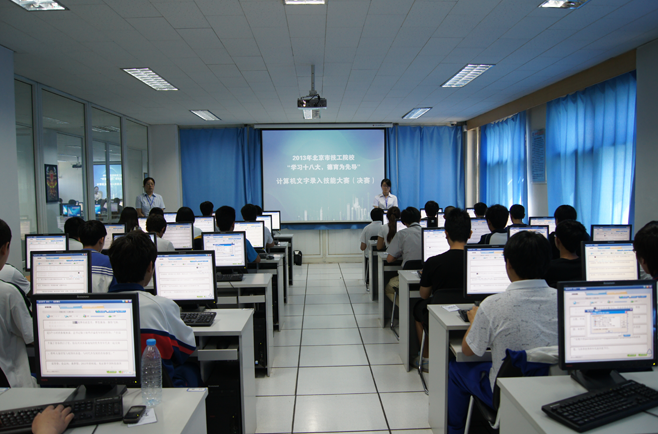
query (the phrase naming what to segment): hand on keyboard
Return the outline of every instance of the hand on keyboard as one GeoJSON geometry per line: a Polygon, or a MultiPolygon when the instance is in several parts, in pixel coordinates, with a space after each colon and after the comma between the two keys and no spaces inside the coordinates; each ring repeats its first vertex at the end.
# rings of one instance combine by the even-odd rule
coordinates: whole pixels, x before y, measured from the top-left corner
{"type": "Polygon", "coordinates": [[[32,432],[35,434],[63,433],[66,428],[73,419],[74,415],[71,411],[71,407],[65,407],[61,404],[56,407],[50,405],[40,413],[36,415],[32,423],[32,432]]]}

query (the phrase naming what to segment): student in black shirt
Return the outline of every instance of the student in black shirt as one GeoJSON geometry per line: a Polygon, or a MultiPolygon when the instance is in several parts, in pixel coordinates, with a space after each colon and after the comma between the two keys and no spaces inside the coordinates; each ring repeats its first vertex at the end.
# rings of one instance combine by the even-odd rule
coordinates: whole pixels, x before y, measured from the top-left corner
{"type": "MultiPolygon", "coordinates": [[[[573,206],[567,205],[562,205],[555,209],[554,215],[556,227],[563,221],[568,220],[577,220],[577,212],[573,206]]],[[[552,258],[559,258],[559,251],[556,246],[555,241],[555,231],[549,235],[549,242],[551,246],[552,250],[552,258]]]]}
{"type": "Polygon", "coordinates": [[[552,260],[545,279],[549,286],[557,289],[557,282],[582,280],[582,259],[579,257],[581,242],[587,240],[587,233],[585,227],[580,223],[574,220],[567,220],[558,224],[556,228],[554,240],[555,246],[559,252],[559,258],[552,260]]]}
{"type": "Polygon", "coordinates": [[[493,205],[486,210],[485,216],[488,226],[491,231],[489,234],[482,235],[478,243],[481,244],[504,245],[507,241],[507,232],[506,227],[509,216],[509,212],[505,206],[501,205],[493,205]]]}
{"type": "Polygon", "coordinates": [[[651,221],[644,226],[635,236],[633,243],[633,247],[635,251],[637,260],[644,271],[648,274],[652,276],[654,280],[658,279],[658,221],[651,221]]]}
{"type": "Polygon", "coordinates": [[[425,205],[425,210],[427,223],[427,227],[438,227],[438,212],[440,207],[438,203],[434,201],[428,201],[425,205]]]}
{"type": "Polygon", "coordinates": [[[521,204],[516,204],[511,206],[509,212],[513,227],[523,227],[528,226],[522,221],[525,217],[525,209],[521,204]]]}
{"type": "Polygon", "coordinates": [[[474,204],[474,211],[476,215],[476,218],[484,218],[487,210],[488,209],[486,204],[482,202],[477,202],[479,203],[474,204]]]}

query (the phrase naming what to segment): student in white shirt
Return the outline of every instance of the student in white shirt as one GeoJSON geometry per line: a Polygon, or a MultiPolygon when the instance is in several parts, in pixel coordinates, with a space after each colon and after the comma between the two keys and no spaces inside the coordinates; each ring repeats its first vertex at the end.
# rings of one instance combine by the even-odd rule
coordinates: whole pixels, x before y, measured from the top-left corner
{"type": "Polygon", "coordinates": [[[401,215],[400,211],[398,207],[393,207],[388,210],[387,216],[388,222],[382,225],[378,234],[377,249],[381,251],[388,247],[397,232],[397,221],[400,220],[401,215]]]}
{"type": "Polygon", "coordinates": [[[9,264],[5,264],[5,265],[0,271],[0,281],[13,285],[19,288],[26,295],[30,292],[30,283],[20,271],[16,268],[9,264]]]}
{"type": "Polygon", "coordinates": [[[146,223],[147,231],[156,233],[156,250],[159,252],[172,252],[176,250],[171,242],[162,238],[165,232],[167,227],[167,223],[165,219],[161,214],[151,213],[148,218],[146,223]]]}
{"type": "Polygon", "coordinates": [[[369,242],[371,238],[378,236],[380,230],[381,230],[383,222],[383,217],[384,213],[382,209],[378,208],[374,208],[370,213],[372,222],[366,226],[363,230],[361,234],[360,241],[360,248],[367,256],[369,249],[369,242]]]}
{"type": "MultiPolygon", "coordinates": [[[[420,211],[412,207],[407,207],[401,214],[401,220],[407,228],[399,232],[392,240],[387,249],[387,263],[393,263],[400,259],[403,260],[402,264],[403,268],[408,261],[422,259],[422,229],[420,225],[420,211]]],[[[385,288],[385,292],[391,301],[393,301],[396,288],[399,288],[399,276],[395,276],[389,280],[385,288]]]]}
{"type": "Polygon", "coordinates": [[[176,218],[176,223],[193,223],[193,238],[197,238],[202,236],[202,230],[195,226],[194,227],[195,217],[194,213],[191,208],[187,207],[182,207],[177,211],[176,218]]]}
{"type": "MultiPolygon", "coordinates": [[[[257,221],[257,216],[262,214],[262,210],[259,211],[260,207],[252,204],[248,204],[241,208],[241,213],[243,218],[245,222],[253,222],[257,221]]],[[[267,227],[264,226],[264,240],[265,248],[269,250],[270,248],[274,247],[274,241],[270,231],[267,227]]]]}
{"type": "Polygon", "coordinates": [[[383,179],[381,182],[382,193],[375,196],[373,204],[373,207],[388,210],[393,207],[399,207],[397,197],[390,193],[391,189],[391,183],[390,179],[383,179]]]}
{"type": "Polygon", "coordinates": [[[505,245],[507,241],[507,232],[506,227],[509,216],[509,212],[505,206],[501,205],[493,205],[486,210],[485,217],[491,233],[482,235],[478,244],[495,245],[505,245]]]}
{"type": "Polygon", "coordinates": [[[79,228],[84,224],[84,220],[79,217],[71,217],[66,220],[64,227],[64,231],[68,236],[68,250],[73,251],[78,251],[83,249],[83,246],[79,238],[79,228]]]}

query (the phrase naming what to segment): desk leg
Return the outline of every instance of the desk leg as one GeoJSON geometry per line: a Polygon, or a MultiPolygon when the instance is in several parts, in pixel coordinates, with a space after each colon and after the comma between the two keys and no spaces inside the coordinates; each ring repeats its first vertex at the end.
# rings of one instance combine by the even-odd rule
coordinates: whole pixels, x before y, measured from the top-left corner
{"type": "Polygon", "coordinates": [[[379,312],[382,329],[387,327],[385,312],[385,291],[383,263],[381,257],[378,256],[377,261],[378,266],[377,269],[377,287],[379,308],[379,312]]]}
{"type": "Polygon", "coordinates": [[[289,283],[289,278],[288,261],[289,263],[288,254],[288,247],[286,247],[284,253],[284,265],[283,263],[284,271],[284,280],[286,283],[285,288],[283,292],[283,298],[285,303],[287,303],[287,293],[288,285],[293,283],[290,281],[289,283]]]}
{"type": "Polygon", "coordinates": [[[256,430],[256,398],[254,354],[254,343],[253,316],[243,330],[239,342],[240,371],[242,408],[242,425],[244,434],[254,434],[256,430]]]}
{"type": "Polygon", "coordinates": [[[434,434],[443,434],[447,432],[448,377],[449,351],[449,333],[430,313],[429,318],[429,353],[430,358],[429,381],[428,385],[429,393],[429,424],[434,434]]]}
{"type": "Polygon", "coordinates": [[[277,311],[278,319],[278,330],[281,331],[283,324],[283,316],[284,296],[285,288],[287,285],[287,281],[285,278],[283,265],[278,265],[277,268],[278,294],[277,293],[278,301],[278,313],[277,311]]]}
{"type": "Polygon", "coordinates": [[[404,279],[400,279],[399,295],[398,300],[399,298],[399,353],[404,367],[407,372],[410,370],[409,355],[410,348],[409,323],[409,307],[410,303],[408,282],[404,279]]]}
{"type": "Polygon", "coordinates": [[[289,284],[293,286],[293,267],[294,261],[293,259],[294,253],[292,241],[292,238],[291,238],[288,245],[288,264],[289,280],[289,284]]]}

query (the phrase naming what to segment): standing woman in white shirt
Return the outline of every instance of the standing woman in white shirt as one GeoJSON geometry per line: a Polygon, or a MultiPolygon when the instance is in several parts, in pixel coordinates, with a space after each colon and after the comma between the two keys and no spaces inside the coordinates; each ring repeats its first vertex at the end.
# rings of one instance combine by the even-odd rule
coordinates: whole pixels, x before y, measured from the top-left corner
{"type": "Polygon", "coordinates": [[[151,208],[157,207],[165,209],[165,205],[162,196],[154,193],[155,182],[153,178],[147,176],[143,182],[144,193],[137,196],[135,208],[137,211],[139,217],[148,217],[151,208]]]}
{"type": "Polygon", "coordinates": [[[391,180],[386,178],[381,181],[382,194],[376,195],[374,200],[373,207],[376,208],[381,208],[387,210],[393,207],[398,207],[398,202],[397,197],[390,193],[391,189],[391,180]]]}

